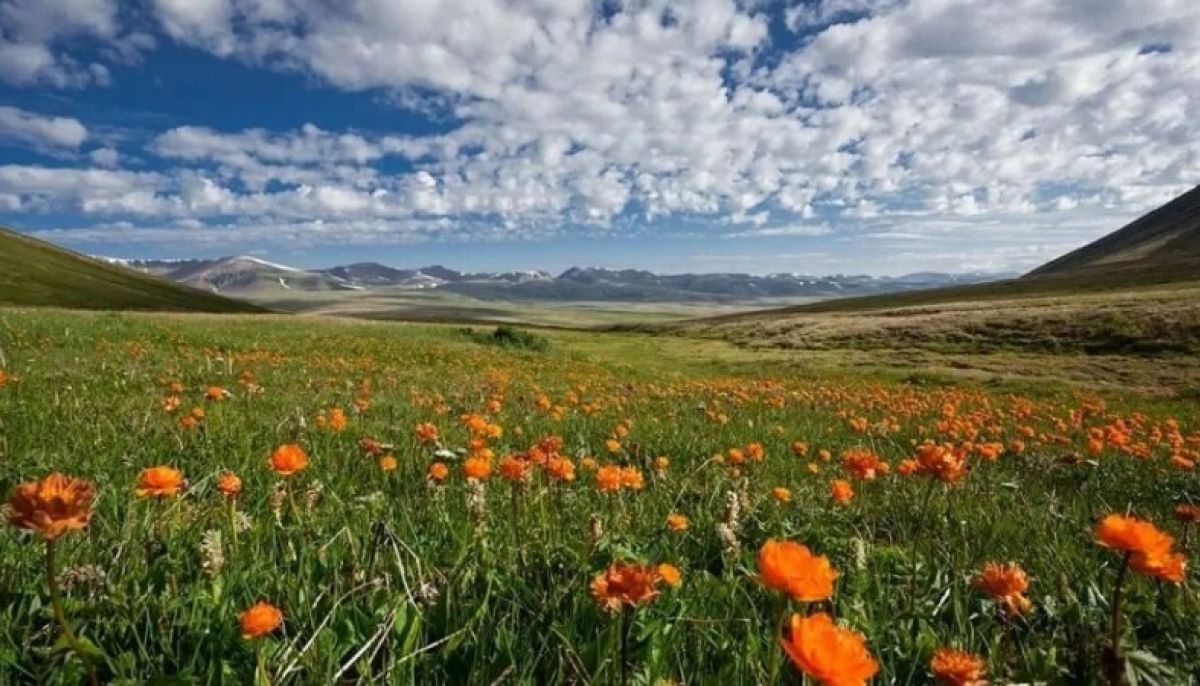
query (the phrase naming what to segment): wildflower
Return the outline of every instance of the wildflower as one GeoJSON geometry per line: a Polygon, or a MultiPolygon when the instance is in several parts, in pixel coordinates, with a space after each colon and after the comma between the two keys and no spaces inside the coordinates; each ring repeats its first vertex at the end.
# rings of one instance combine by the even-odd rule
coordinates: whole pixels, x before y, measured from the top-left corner
{"type": "Polygon", "coordinates": [[[622,483],[623,474],[621,468],[615,465],[606,465],[597,469],[595,477],[597,490],[606,493],[612,493],[620,490],[622,483]]]}
{"type": "Polygon", "coordinates": [[[686,531],[689,526],[689,520],[685,515],[678,513],[672,513],[666,518],[667,526],[670,530],[678,532],[686,531]]]}
{"type": "Polygon", "coordinates": [[[463,466],[464,474],[468,479],[481,480],[487,479],[491,472],[491,464],[487,459],[479,457],[471,457],[464,461],[463,466]]]}
{"type": "Polygon", "coordinates": [[[222,538],[220,530],[209,530],[203,534],[200,546],[201,558],[201,568],[211,579],[219,575],[225,564],[222,538]]]}
{"type": "Polygon", "coordinates": [[[1134,517],[1113,514],[1108,516],[1096,526],[1095,533],[1099,544],[1109,548],[1124,551],[1130,555],[1130,565],[1135,571],[1167,581],[1178,582],[1183,581],[1186,558],[1181,554],[1173,552],[1174,540],[1172,536],[1160,530],[1151,523],[1134,517]]]}
{"type": "Polygon", "coordinates": [[[1024,594],[1028,588],[1028,579],[1024,570],[1015,563],[988,562],[983,567],[980,573],[972,579],[972,584],[982,592],[999,603],[1008,614],[1020,614],[1029,610],[1032,604],[1024,594]]]}
{"type": "Polygon", "coordinates": [[[205,398],[210,401],[217,401],[224,400],[227,396],[228,392],[220,386],[210,386],[205,393],[205,398]]]}
{"type": "Polygon", "coordinates": [[[4,388],[7,384],[9,379],[8,375],[4,369],[0,367],[0,388],[4,388]]]}
{"type": "Polygon", "coordinates": [[[878,672],[879,667],[867,648],[863,636],[853,630],[839,627],[829,615],[822,612],[807,617],[797,614],[791,616],[785,636],[781,637],[783,648],[797,667],[824,686],[863,686],[878,672]]]}
{"type": "Polygon", "coordinates": [[[138,485],[134,492],[140,497],[151,497],[160,498],[176,496],[184,487],[185,483],[182,472],[169,466],[160,465],[143,470],[139,476],[138,485]]]}
{"type": "Polygon", "coordinates": [[[290,476],[303,470],[308,466],[308,456],[303,447],[297,444],[284,444],[274,450],[269,459],[269,466],[280,475],[285,477],[290,476]]]}
{"type": "Polygon", "coordinates": [[[839,479],[832,482],[831,487],[831,496],[836,503],[843,504],[849,502],[854,496],[853,488],[849,481],[839,479]]]}
{"type": "Polygon", "coordinates": [[[904,459],[899,464],[897,468],[897,473],[902,476],[909,476],[917,473],[920,469],[920,462],[915,459],[904,459]]]}
{"type": "Polygon", "coordinates": [[[430,465],[428,472],[429,479],[436,482],[442,482],[449,476],[449,468],[443,462],[435,462],[430,465]]]}
{"type": "Polygon", "coordinates": [[[569,482],[575,480],[575,468],[574,464],[570,459],[562,457],[553,457],[547,460],[545,469],[548,475],[556,481],[569,482]]]}
{"type": "Polygon", "coordinates": [[[596,576],[591,583],[591,593],[604,609],[614,612],[624,607],[632,608],[651,600],[659,595],[657,585],[661,578],[658,569],[653,566],[618,561],[611,564],[608,569],[596,576]]]}
{"type": "Polygon", "coordinates": [[[507,456],[500,462],[499,471],[502,477],[511,482],[516,483],[520,483],[526,481],[530,475],[531,469],[529,463],[524,460],[514,456],[507,456]]]}
{"type": "Polygon", "coordinates": [[[609,438],[605,442],[605,447],[608,452],[615,454],[621,452],[622,448],[621,444],[618,440],[609,438]]]}
{"type": "Polygon", "coordinates": [[[789,489],[782,487],[776,487],[772,490],[772,494],[775,500],[779,502],[789,502],[792,498],[792,494],[789,489]]]}
{"type": "Polygon", "coordinates": [[[217,489],[228,498],[234,498],[242,491],[242,480],[235,474],[231,472],[225,472],[218,478],[217,489]]]}
{"type": "Polygon", "coordinates": [[[744,447],[744,452],[746,457],[752,461],[761,462],[765,456],[765,450],[761,443],[753,442],[744,447]]]}
{"type": "Polygon", "coordinates": [[[439,438],[439,429],[433,424],[428,422],[424,422],[417,425],[415,429],[415,434],[419,441],[426,443],[435,443],[439,438]]]}
{"type": "Polygon", "coordinates": [[[660,456],[654,460],[654,468],[657,472],[662,473],[666,472],[670,465],[670,461],[668,457],[660,456]]]}
{"type": "Polygon", "coordinates": [[[584,457],[580,462],[580,468],[584,471],[594,471],[598,469],[598,464],[596,459],[592,457],[584,457]]]}
{"type": "Polygon", "coordinates": [[[791,445],[791,449],[794,455],[798,458],[806,456],[809,451],[809,446],[807,442],[801,441],[794,441],[791,445]]]}
{"type": "Polygon", "coordinates": [[[380,457],[378,460],[379,467],[386,472],[394,471],[398,466],[398,461],[393,455],[389,454],[380,457]]]}
{"type": "Polygon", "coordinates": [[[621,485],[634,491],[644,489],[644,478],[641,471],[637,467],[629,466],[621,469],[621,485]]]}
{"type": "Polygon", "coordinates": [[[346,428],[348,421],[345,412],[340,408],[335,408],[330,411],[328,423],[330,429],[335,432],[340,432],[346,428]]]}
{"type": "Polygon", "coordinates": [[[931,660],[930,668],[937,683],[943,686],[986,686],[985,673],[985,664],[982,658],[968,652],[948,647],[942,647],[935,652],[931,660]]]}
{"type": "Polygon", "coordinates": [[[682,573],[677,567],[668,563],[662,563],[657,566],[657,573],[662,581],[673,588],[678,588],[682,583],[682,573]]]}
{"type": "Polygon", "coordinates": [[[768,539],[759,551],[757,560],[761,583],[770,588],[788,593],[795,600],[809,602],[826,600],[832,596],[834,582],[838,576],[827,557],[812,554],[806,546],[794,542],[768,539]]]}
{"type": "Polygon", "coordinates": [[[854,449],[846,451],[843,455],[843,466],[855,477],[864,480],[873,480],[879,475],[888,473],[889,465],[873,452],[866,449],[854,449]]]}
{"type": "Polygon", "coordinates": [[[258,639],[273,632],[281,626],[283,619],[283,614],[279,609],[267,602],[260,601],[240,614],[241,631],[244,638],[248,640],[258,639]]]}
{"type": "Polygon", "coordinates": [[[10,522],[16,527],[39,532],[46,540],[55,540],[69,531],[84,529],[90,520],[95,493],[92,483],[53,472],[39,481],[22,483],[16,489],[8,502],[11,509],[10,522]]]}
{"type": "Polygon", "coordinates": [[[1185,523],[1193,523],[1200,522],[1200,507],[1190,503],[1184,503],[1177,506],[1175,510],[1175,515],[1178,520],[1185,523]]]}

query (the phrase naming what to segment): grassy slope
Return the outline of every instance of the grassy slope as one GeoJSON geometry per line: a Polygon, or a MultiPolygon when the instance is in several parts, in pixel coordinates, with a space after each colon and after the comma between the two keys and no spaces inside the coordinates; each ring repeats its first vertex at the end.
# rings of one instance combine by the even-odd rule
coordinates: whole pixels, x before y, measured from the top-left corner
{"type": "Polygon", "coordinates": [[[88,309],[230,312],[262,312],[261,307],[175,284],[169,281],[100,262],[0,228],[0,305],[7,305],[88,309]]]}

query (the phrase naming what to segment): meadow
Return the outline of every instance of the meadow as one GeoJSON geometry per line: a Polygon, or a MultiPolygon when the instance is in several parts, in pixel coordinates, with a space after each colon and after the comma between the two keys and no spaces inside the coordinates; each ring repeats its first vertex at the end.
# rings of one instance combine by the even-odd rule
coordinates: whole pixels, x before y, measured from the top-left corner
{"type": "Polygon", "coordinates": [[[1052,382],[1011,384],[808,366],[801,353],[740,350],[723,341],[664,338],[630,333],[551,332],[545,346],[471,334],[453,326],[336,321],[310,317],[122,314],[0,310],[0,487],[11,499],[0,535],[0,682],[19,684],[117,683],[660,684],[1190,683],[1200,668],[1200,602],[1183,566],[1200,512],[1194,462],[1200,455],[1200,420],[1193,400],[1052,382]],[[56,471],[87,483],[41,481],[56,471]]]}

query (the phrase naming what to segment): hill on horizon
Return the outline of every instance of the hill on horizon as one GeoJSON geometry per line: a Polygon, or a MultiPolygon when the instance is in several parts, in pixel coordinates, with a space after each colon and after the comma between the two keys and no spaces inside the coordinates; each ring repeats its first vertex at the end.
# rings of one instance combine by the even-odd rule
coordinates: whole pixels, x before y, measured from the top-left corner
{"type": "Polygon", "coordinates": [[[225,313],[244,313],[267,312],[262,307],[188,287],[163,279],[99,261],[0,227],[0,305],[102,310],[132,310],[225,313]]]}
{"type": "Polygon", "coordinates": [[[1200,185],[1106,236],[1051,261],[1029,272],[1023,279],[1051,279],[1091,277],[1106,278],[1153,273],[1157,279],[1165,275],[1200,278],[1200,185]]]}

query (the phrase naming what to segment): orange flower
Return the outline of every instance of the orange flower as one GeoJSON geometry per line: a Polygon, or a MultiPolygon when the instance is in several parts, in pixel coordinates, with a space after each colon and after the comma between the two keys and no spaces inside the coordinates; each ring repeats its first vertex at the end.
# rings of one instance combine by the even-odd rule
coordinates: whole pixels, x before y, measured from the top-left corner
{"type": "Polygon", "coordinates": [[[225,398],[227,392],[222,387],[216,386],[211,386],[206,391],[205,398],[210,401],[219,401],[225,398]]]}
{"type": "Polygon", "coordinates": [[[662,563],[657,566],[657,573],[662,581],[673,588],[678,588],[682,583],[682,573],[677,567],[668,563],[662,563]]]}
{"type": "Polygon", "coordinates": [[[431,443],[436,442],[439,438],[439,429],[433,424],[428,422],[424,422],[416,425],[415,434],[419,441],[426,443],[431,443]]]}
{"type": "Polygon", "coordinates": [[[757,560],[761,583],[770,588],[788,593],[795,600],[809,602],[826,600],[832,596],[834,582],[838,576],[827,557],[812,554],[806,546],[794,542],[768,539],[759,551],[757,560]]]}
{"type": "Polygon", "coordinates": [[[781,639],[783,648],[798,668],[825,686],[864,686],[878,672],[879,668],[866,646],[864,637],[854,630],[839,627],[829,615],[823,612],[807,617],[797,614],[791,616],[785,635],[781,639]]]}
{"type": "Polygon", "coordinates": [[[242,489],[242,480],[235,474],[231,472],[225,472],[219,477],[217,485],[218,490],[228,498],[232,498],[238,495],[242,489]]]}
{"type": "Polygon", "coordinates": [[[606,465],[597,469],[595,477],[597,489],[601,492],[608,493],[619,491],[622,483],[622,471],[620,467],[615,465],[606,465]]]}
{"type": "Polygon", "coordinates": [[[689,520],[685,515],[678,513],[672,513],[667,518],[667,525],[670,530],[678,532],[687,530],[689,526],[689,520]]]}
{"type": "Polygon", "coordinates": [[[622,448],[621,444],[618,440],[609,438],[605,441],[605,445],[606,449],[609,453],[617,453],[621,452],[622,448]]]}
{"type": "Polygon", "coordinates": [[[761,462],[765,456],[765,450],[761,443],[753,442],[744,447],[745,456],[751,460],[761,462]]]}
{"type": "Polygon", "coordinates": [[[138,487],[134,490],[139,497],[154,497],[159,498],[176,496],[184,487],[185,483],[182,472],[171,467],[160,465],[143,470],[139,476],[138,487]]]}
{"type": "Polygon", "coordinates": [[[1193,523],[1200,522],[1200,507],[1190,503],[1184,503],[1177,506],[1175,510],[1175,515],[1178,520],[1185,523],[1193,523]]]}
{"type": "Polygon", "coordinates": [[[6,386],[8,382],[9,377],[4,369],[0,368],[0,389],[6,386]]]}
{"type": "Polygon", "coordinates": [[[621,482],[623,486],[632,490],[641,490],[644,486],[644,478],[642,472],[636,467],[630,466],[621,469],[621,482]]]}
{"type": "Polygon", "coordinates": [[[569,482],[575,480],[575,467],[573,463],[570,459],[561,457],[552,457],[546,463],[546,473],[553,479],[558,481],[569,482]]]}
{"type": "Polygon", "coordinates": [[[983,659],[968,652],[947,647],[937,649],[931,660],[931,670],[937,683],[946,686],[986,686],[985,673],[985,664],[983,659]]]}
{"type": "Polygon", "coordinates": [[[987,562],[979,573],[972,581],[973,585],[982,592],[1000,604],[1008,614],[1020,614],[1030,609],[1032,604],[1024,594],[1028,588],[1028,579],[1024,570],[1015,563],[987,562]]]}
{"type": "Polygon", "coordinates": [[[83,529],[90,520],[95,492],[94,486],[86,481],[65,476],[59,473],[53,473],[38,481],[23,483],[16,488],[9,501],[11,510],[10,523],[16,527],[39,532],[48,540],[53,540],[72,530],[83,529]]]}
{"type": "Polygon", "coordinates": [[[513,483],[524,482],[529,476],[531,469],[529,463],[522,459],[512,456],[507,456],[501,460],[499,467],[499,471],[502,477],[513,483]]]}
{"type": "Polygon", "coordinates": [[[303,447],[297,444],[284,444],[274,450],[269,459],[269,466],[280,475],[287,477],[306,469],[308,465],[308,456],[303,447]]]}
{"type": "Polygon", "coordinates": [[[632,608],[655,598],[659,593],[657,585],[661,578],[658,569],[653,566],[618,561],[611,564],[609,568],[594,578],[591,584],[591,593],[604,609],[614,612],[624,607],[632,608]]]}
{"type": "Polygon", "coordinates": [[[481,457],[471,457],[463,462],[464,475],[469,479],[482,480],[487,479],[491,472],[491,464],[489,460],[481,457]]]}
{"type": "Polygon", "coordinates": [[[792,495],[789,489],[782,487],[776,487],[772,490],[772,494],[775,499],[780,502],[788,502],[792,499],[792,495]]]}
{"type": "Polygon", "coordinates": [[[449,474],[449,469],[443,462],[435,462],[430,465],[428,472],[428,475],[430,479],[436,482],[440,482],[446,479],[449,474]]]}
{"type": "Polygon", "coordinates": [[[1174,540],[1172,536],[1160,530],[1153,523],[1133,517],[1113,514],[1104,518],[1094,529],[1098,544],[1112,549],[1124,551],[1131,554],[1131,564],[1137,571],[1156,576],[1166,573],[1167,580],[1175,580],[1175,576],[1182,577],[1182,557],[1173,555],[1172,550],[1174,540]]]}
{"type": "Polygon", "coordinates": [[[283,619],[283,614],[279,609],[267,602],[260,601],[240,614],[240,621],[243,637],[248,640],[256,639],[271,633],[281,626],[283,619]]]}
{"type": "Polygon", "coordinates": [[[333,408],[329,414],[329,428],[335,432],[339,432],[345,429],[347,425],[347,418],[345,412],[340,408],[333,408]]]}
{"type": "Polygon", "coordinates": [[[890,467],[886,462],[882,461],[880,457],[868,449],[852,449],[843,453],[843,466],[855,477],[864,480],[873,480],[879,475],[888,473],[890,467]]]}
{"type": "Polygon", "coordinates": [[[398,466],[397,460],[392,454],[388,454],[380,457],[378,461],[379,466],[384,472],[396,470],[398,466]]]}
{"type": "Polygon", "coordinates": [[[660,473],[666,472],[670,465],[670,461],[668,457],[664,456],[659,456],[654,461],[654,469],[660,473]]]}
{"type": "Polygon", "coordinates": [[[1165,581],[1179,583],[1184,580],[1186,569],[1186,556],[1181,553],[1172,552],[1160,553],[1148,553],[1136,552],[1130,556],[1130,566],[1137,572],[1165,581]]]}
{"type": "Polygon", "coordinates": [[[803,441],[794,441],[791,446],[793,454],[797,457],[803,457],[807,455],[809,450],[809,444],[803,441]]]}
{"type": "Polygon", "coordinates": [[[831,496],[838,504],[844,504],[850,501],[854,496],[853,488],[849,481],[839,479],[832,482],[831,487],[831,496]]]}

